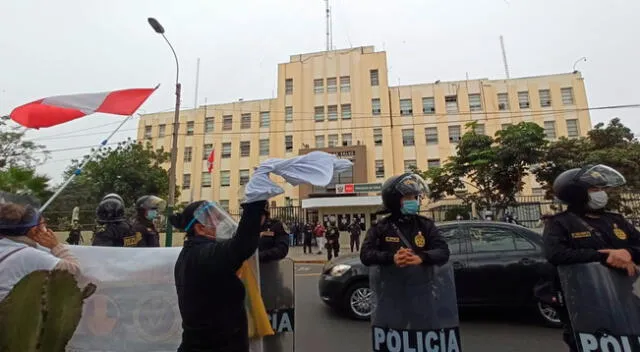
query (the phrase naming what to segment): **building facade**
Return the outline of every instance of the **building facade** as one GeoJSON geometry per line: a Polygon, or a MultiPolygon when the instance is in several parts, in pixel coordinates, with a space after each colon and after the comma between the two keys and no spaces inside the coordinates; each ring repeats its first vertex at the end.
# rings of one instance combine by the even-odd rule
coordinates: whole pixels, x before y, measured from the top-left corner
{"type": "MultiPolygon", "coordinates": [[[[509,124],[530,121],[540,124],[550,140],[563,136],[574,137],[585,135],[591,127],[591,123],[583,78],[579,72],[542,76],[495,80],[481,79],[396,86],[389,86],[386,52],[376,52],[372,46],[343,50],[293,55],[288,62],[278,65],[278,88],[276,98],[202,106],[197,109],[181,111],[178,145],[177,184],[181,189],[180,201],[215,199],[233,211],[239,208],[238,198],[254,167],[270,157],[291,157],[315,150],[323,150],[354,160],[354,170],[335,180],[335,184],[366,183],[382,183],[385,178],[401,173],[414,165],[423,170],[441,165],[453,154],[467,122],[477,121],[476,132],[492,135],[509,124]],[[207,158],[212,148],[216,157],[211,175],[207,170],[207,158]]],[[[335,185],[320,189],[312,187],[294,188],[277,179],[287,192],[274,200],[276,205],[299,205],[312,209],[342,207],[353,207],[360,214],[380,203],[374,192],[337,197],[335,185]]],[[[149,141],[155,148],[171,149],[173,112],[143,115],[139,122],[138,141],[149,141]]],[[[524,193],[533,195],[543,192],[534,180],[528,180],[524,193]]]]}

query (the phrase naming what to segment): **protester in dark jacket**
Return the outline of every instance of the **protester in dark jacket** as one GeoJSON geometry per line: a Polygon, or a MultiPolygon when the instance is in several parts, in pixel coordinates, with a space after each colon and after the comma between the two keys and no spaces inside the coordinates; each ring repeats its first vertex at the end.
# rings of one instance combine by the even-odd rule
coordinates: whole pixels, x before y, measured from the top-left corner
{"type": "Polygon", "coordinates": [[[270,212],[266,208],[265,213],[266,219],[261,229],[259,244],[259,262],[267,262],[281,260],[287,256],[289,249],[289,235],[285,230],[282,222],[276,219],[272,219],[270,216],[270,212]]]}
{"type": "Polygon", "coordinates": [[[174,274],[183,329],[182,340],[178,352],[200,351],[249,352],[248,324],[245,307],[245,288],[236,274],[244,262],[254,254],[258,246],[261,225],[264,221],[265,201],[260,201],[244,204],[242,217],[239,222],[235,236],[227,240],[220,240],[216,238],[218,228],[225,228],[215,220],[222,217],[223,211],[213,203],[201,201],[189,204],[183,211],[170,217],[170,221],[173,226],[186,232],[186,241],[176,263],[174,274]]]}

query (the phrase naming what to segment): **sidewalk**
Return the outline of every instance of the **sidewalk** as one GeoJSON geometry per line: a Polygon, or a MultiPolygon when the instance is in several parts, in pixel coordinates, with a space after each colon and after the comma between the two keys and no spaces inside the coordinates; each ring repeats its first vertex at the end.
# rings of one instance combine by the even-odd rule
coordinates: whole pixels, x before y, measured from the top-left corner
{"type": "MultiPolygon", "coordinates": [[[[288,253],[287,257],[294,261],[295,263],[308,264],[323,264],[327,262],[327,256],[326,249],[323,249],[322,254],[317,254],[318,250],[317,246],[312,246],[313,254],[304,254],[302,246],[291,246],[288,253]]],[[[342,245],[340,249],[339,255],[347,254],[351,254],[350,247],[342,245]]]]}

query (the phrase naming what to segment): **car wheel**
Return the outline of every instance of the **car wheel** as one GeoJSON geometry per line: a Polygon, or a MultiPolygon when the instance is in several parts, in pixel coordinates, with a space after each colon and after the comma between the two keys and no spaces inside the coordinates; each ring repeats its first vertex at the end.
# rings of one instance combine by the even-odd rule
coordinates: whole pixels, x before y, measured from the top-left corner
{"type": "Polygon", "coordinates": [[[344,297],[344,305],[343,303],[344,310],[349,317],[359,320],[367,320],[370,318],[372,311],[372,306],[373,292],[366,281],[360,281],[351,285],[346,291],[344,297]]]}
{"type": "Polygon", "coordinates": [[[536,311],[539,317],[544,324],[549,327],[557,328],[562,326],[557,310],[551,306],[545,303],[538,301],[536,304],[536,311]]]}

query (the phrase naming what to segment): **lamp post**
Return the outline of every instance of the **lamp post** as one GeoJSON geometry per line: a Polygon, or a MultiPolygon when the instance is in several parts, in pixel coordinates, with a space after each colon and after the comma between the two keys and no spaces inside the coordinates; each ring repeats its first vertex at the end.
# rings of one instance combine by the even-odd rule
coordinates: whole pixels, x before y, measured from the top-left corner
{"type": "Polygon", "coordinates": [[[172,214],[175,203],[176,175],[177,152],[178,146],[179,117],[181,90],[181,85],[179,82],[179,62],[174,48],[164,34],[165,31],[162,25],[154,18],[148,18],[148,22],[155,32],[161,35],[169,46],[173,54],[176,64],[175,95],[176,97],[173,130],[171,156],[171,160],[169,172],[169,197],[167,207],[166,232],[165,246],[168,247],[172,246],[172,236],[173,228],[169,221],[169,218],[172,214]]]}
{"type": "Polygon", "coordinates": [[[573,72],[576,73],[578,72],[576,68],[577,64],[581,62],[586,62],[587,60],[587,58],[585,57],[581,57],[581,58],[575,61],[573,65],[573,72]]]}

